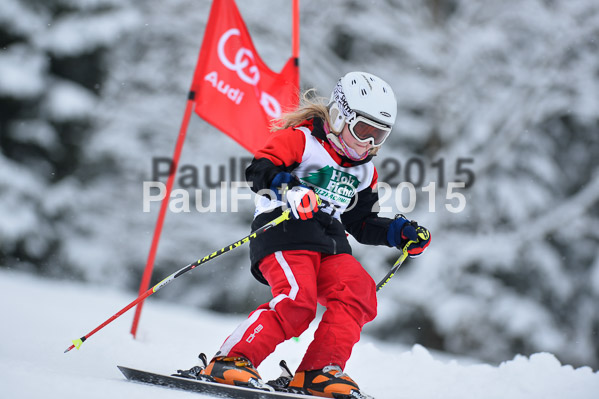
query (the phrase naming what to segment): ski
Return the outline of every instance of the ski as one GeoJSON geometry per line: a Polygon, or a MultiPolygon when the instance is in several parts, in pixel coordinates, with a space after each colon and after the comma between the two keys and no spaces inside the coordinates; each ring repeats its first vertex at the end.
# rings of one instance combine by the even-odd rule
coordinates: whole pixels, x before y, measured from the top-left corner
{"type": "Polygon", "coordinates": [[[166,387],[176,389],[195,392],[207,395],[235,399],[305,399],[309,397],[308,395],[289,393],[277,391],[268,391],[255,388],[227,385],[219,383],[192,379],[183,377],[165,375],[134,369],[122,366],[117,366],[118,368],[128,380],[166,387]]]}

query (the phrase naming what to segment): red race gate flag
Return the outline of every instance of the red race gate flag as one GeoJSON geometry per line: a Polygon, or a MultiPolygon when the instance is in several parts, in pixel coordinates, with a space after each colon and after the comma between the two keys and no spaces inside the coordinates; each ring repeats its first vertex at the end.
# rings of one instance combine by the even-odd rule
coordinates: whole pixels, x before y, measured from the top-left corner
{"type": "MultiPolygon", "coordinates": [[[[175,177],[191,114],[194,109],[198,115],[233,138],[250,152],[255,153],[265,142],[270,130],[269,121],[280,116],[281,112],[294,107],[298,103],[299,77],[298,59],[299,55],[299,0],[292,0],[292,56],[279,74],[269,69],[258,56],[252,43],[246,27],[233,0],[214,0],[212,6],[205,34],[173,156],[173,160],[166,186],[166,193],[161,205],[139,291],[139,296],[143,295],[149,288],[154,262],[175,177]]],[[[131,328],[131,335],[136,336],[143,305],[143,299],[137,305],[131,328]]]]}
{"type": "Polygon", "coordinates": [[[292,56],[287,62],[280,73],[273,72],[259,57],[243,20],[233,0],[214,0],[211,10],[192,85],[191,91],[195,93],[195,112],[208,122],[231,137],[253,154],[261,148],[269,134],[271,120],[280,117],[281,113],[296,107],[298,102],[299,84],[299,70],[296,55],[292,56]]]}

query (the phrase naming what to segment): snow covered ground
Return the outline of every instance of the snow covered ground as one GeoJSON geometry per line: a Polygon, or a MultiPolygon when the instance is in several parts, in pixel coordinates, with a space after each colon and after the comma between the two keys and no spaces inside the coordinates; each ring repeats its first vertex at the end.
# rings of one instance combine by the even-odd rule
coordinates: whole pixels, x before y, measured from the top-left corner
{"type": "MultiPolygon", "coordinates": [[[[123,316],[85,342],[79,351],[63,352],[73,340],[88,332],[134,299],[126,293],[73,283],[46,280],[12,271],[0,270],[0,305],[2,320],[0,331],[0,398],[7,398],[151,398],[169,399],[202,397],[195,394],[127,382],[117,369],[117,364],[166,373],[195,364],[197,355],[201,350],[211,356],[225,337],[244,318],[217,314],[163,303],[152,297],[145,305],[138,340],[133,340],[128,333],[133,312],[123,316]]],[[[361,386],[363,390],[377,398],[442,399],[506,399],[599,398],[599,374],[586,367],[576,369],[562,364],[551,354],[543,353],[527,357],[520,356],[496,366],[454,359],[442,354],[433,354],[421,346],[410,348],[378,342],[366,337],[356,347],[346,370],[361,386]]],[[[313,326],[298,341],[285,342],[258,369],[266,379],[278,376],[278,359],[285,358],[292,369],[298,364],[313,332],[313,326]]],[[[167,289],[177,289],[176,281],[167,289]]]]}

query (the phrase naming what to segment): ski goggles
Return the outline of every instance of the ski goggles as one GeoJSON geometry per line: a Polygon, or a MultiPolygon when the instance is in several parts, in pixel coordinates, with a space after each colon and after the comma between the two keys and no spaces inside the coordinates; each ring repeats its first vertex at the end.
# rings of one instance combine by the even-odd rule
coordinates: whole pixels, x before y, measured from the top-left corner
{"type": "Polygon", "coordinates": [[[389,126],[375,122],[361,115],[357,115],[352,121],[348,123],[349,130],[356,140],[362,143],[366,143],[370,142],[375,147],[381,146],[389,135],[391,128],[389,126]]]}

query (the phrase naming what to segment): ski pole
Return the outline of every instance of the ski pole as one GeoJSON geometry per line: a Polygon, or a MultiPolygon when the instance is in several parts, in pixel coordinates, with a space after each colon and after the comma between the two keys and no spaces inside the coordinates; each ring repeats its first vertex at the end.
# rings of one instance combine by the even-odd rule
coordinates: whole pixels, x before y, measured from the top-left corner
{"type": "Polygon", "coordinates": [[[376,290],[377,292],[383,288],[390,280],[401,266],[408,256],[408,248],[411,244],[417,242],[412,240],[411,240],[406,243],[402,249],[402,253],[386,276],[377,284],[376,290]]]}
{"type": "Polygon", "coordinates": [[[96,328],[87,334],[78,339],[72,340],[73,344],[66,349],[64,353],[68,352],[74,348],[79,349],[82,344],[91,336],[122,315],[134,306],[162,288],[178,277],[215,258],[240,246],[260,235],[269,229],[276,226],[289,218],[290,210],[285,210],[281,215],[265,225],[257,229],[241,239],[210,254],[205,256],[197,261],[186,266],[173,273],[148,290],[96,328]]]}

